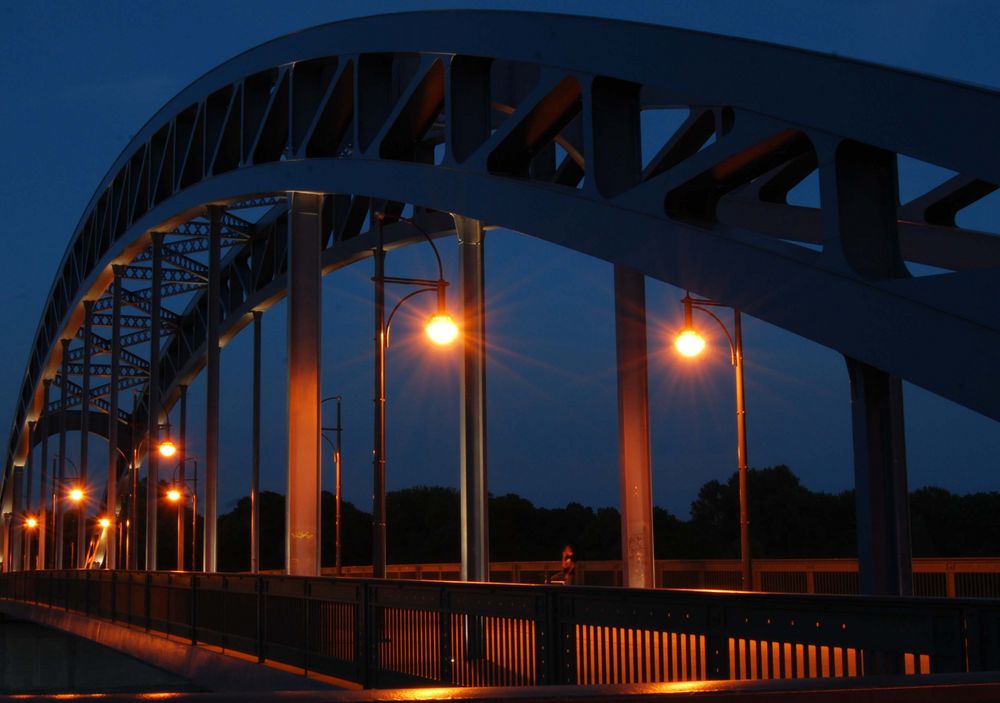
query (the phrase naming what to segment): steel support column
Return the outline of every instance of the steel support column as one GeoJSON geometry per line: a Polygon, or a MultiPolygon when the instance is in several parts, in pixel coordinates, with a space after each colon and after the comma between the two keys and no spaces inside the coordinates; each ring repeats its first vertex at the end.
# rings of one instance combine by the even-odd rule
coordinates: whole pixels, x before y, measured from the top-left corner
{"type": "Polygon", "coordinates": [[[147,421],[147,461],[145,566],[146,571],[155,571],[157,567],[157,518],[159,495],[159,455],[157,449],[161,409],[160,384],[161,296],[163,234],[155,232],[151,234],[152,244],[152,272],[151,289],[149,382],[147,397],[148,416],[147,421]]]}
{"type": "MultiPolygon", "coordinates": [[[[28,449],[25,464],[25,499],[22,520],[22,525],[29,514],[34,514],[32,503],[33,495],[33,450],[37,427],[37,421],[29,421],[28,426],[28,449]]],[[[24,549],[24,568],[31,571],[33,567],[33,561],[31,557],[31,545],[30,532],[26,532],[26,545],[24,549]]],[[[29,528],[22,526],[23,532],[29,528]]]]}
{"type": "Polygon", "coordinates": [[[251,547],[251,573],[259,572],[260,536],[260,498],[259,494],[261,402],[261,353],[262,331],[262,311],[253,310],[253,357],[252,380],[253,385],[251,443],[251,533],[250,537],[251,547]]]}
{"type": "Polygon", "coordinates": [[[71,340],[67,339],[60,340],[62,356],[60,378],[60,421],[58,479],[54,481],[55,487],[54,492],[54,562],[56,570],[64,568],[64,555],[65,551],[63,518],[64,510],[64,496],[59,494],[65,490],[67,438],[67,417],[69,402],[68,394],[69,390],[68,383],[69,345],[71,340]]]}
{"type": "Polygon", "coordinates": [[[12,473],[12,508],[10,528],[10,562],[8,571],[19,571],[22,567],[22,546],[24,530],[23,523],[23,499],[24,466],[14,465],[12,473]]]}
{"type": "Polygon", "coordinates": [[[650,588],[655,587],[649,416],[648,409],[647,349],[644,275],[621,266],[614,266],[614,275],[619,424],[619,458],[623,570],[625,587],[650,588]]]}
{"type": "Polygon", "coordinates": [[[859,569],[859,591],[864,594],[883,595],[912,595],[912,559],[903,416],[902,384],[899,379],[859,361],[848,358],[847,365],[851,383],[859,569]]]}
{"type": "Polygon", "coordinates": [[[373,496],[372,534],[373,546],[373,578],[385,578],[387,557],[385,489],[386,460],[385,456],[386,442],[386,386],[385,283],[384,279],[385,261],[382,222],[378,220],[375,224],[378,239],[377,248],[373,253],[374,269],[374,330],[375,354],[374,379],[373,496]]]}
{"type": "Polygon", "coordinates": [[[84,301],[84,307],[82,373],[82,384],[80,418],[79,475],[80,487],[84,492],[84,500],[80,501],[78,509],[77,532],[76,568],[82,569],[86,567],[88,547],[87,512],[86,508],[90,495],[88,483],[89,461],[89,424],[91,379],[90,366],[92,354],[92,333],[93,301],[84,301]]]}
{"type": "Polygon", "coordinates": [[[223,208],[211,205],[208,209],[210,224],[208,266],[206,363],[205,478],[203,560],[203,570],[211,574],[217,569],[217,501],[219,445],[220,359],[219,337],[220,331],[221,299],[220,281],[222,220],[223,208]]]}
{"type": "MultiPolygon", "coordinates": [[[[912,563],[901,380],[881,370],[848,357],[847,366],[851,385],[860,593],[875,595],[910,595],[912,591],[912,563]]],[[[821,212],[824,235],[824,257],[829,265],[871,281],[909,276],[899,249],[897,216],[898,204],[898,173],[895,154],[855,142],[842,141],[816,145],[820,160],[821,212]]]]}
{"type": "Polygon", "coordinates": [[[49,503],[52,495],[52,491],[49,486],[48,467],[48,445],[50,414],[48,408],[50,400],[51,380],[46,378],[43,382],[42,411],[40,420],[42,444],[41,455],[41,465],[39,487],[38,567],[43,570],[47,568],[48,541],[52,533],[48,527],[49,503]]]}
{"type": "MultiPolygon", "coordinates": [[[[33,455],[34,440],[37,428],[37,421],[30,421],[28,424],[28,449],[25,464],[25,491],[24,514],[23,518],[30,514],[35,514],[32,508],[33,490],[33,455]]],[[[24,562],[26,570],[32,570],[31,547],[30,533],[28,533],[28,538],[26,542],[24,562]]],[[[24,519],[22,519],[22,526],[24,523],[24,519]]]]}
{"type": "Polygon", "coordinates": [[[12,522],[10,513],[3,513],[3,545],[2,549],[3,557],[3,572],[11,572],[12,562],[10,551],[11,542],[10,539],[10,531],[12,522]]]}
{"type": "Polygon", "coordinates": [[[481,221],[454,216],[458,236],[462,306],[462,324],[463,358],[461,370],[460,431],[461,542],[462,550],[461,579],[468,581],[489,581],[489,557],[486,406],[486,327],[484,261],[484,231],[481,221]]]}
{"type": "Polygon", "coordinates": [[[110,368],[110,383],[108,431],[108,472],[105,514],[111,521],[111,526],[108,531],[105,564],[108,569],[113,570],[117,568],[118,529],[117,499],[119,455],[119,435],[118,431],[121,335],[121,269],[115,265],[112,287],[112,328],[110,368]]]}
{"type": "Polygon", "coordinates": [[[288,195],[289,208],[288,263],[288,459],[286,570],[289,575],[315,576],[320,574],[320,537],[321,427],[320,404],[321,344],[321,259],[322,239],[321,214],[322,196],[315,194],[293,192],[288,195]]]}
{"type": "MultiPolygon", "coordinates": [[[[187,423],[187,385],[181,385],[179,403],[180,409],[178,435],[180,450],[177,460],[178,487],[182,494],[182,498],[178,501],[176,539],[176,569],[185,570],[185,517],[187,501],[185,497],[186,491],[186,481],[185,460],[188,455],[187,435],[186,431],[187,423]]],[[[194,571],[195,557],[194,551],[192,549],[191,560],[191,570],[194,571]]]]}

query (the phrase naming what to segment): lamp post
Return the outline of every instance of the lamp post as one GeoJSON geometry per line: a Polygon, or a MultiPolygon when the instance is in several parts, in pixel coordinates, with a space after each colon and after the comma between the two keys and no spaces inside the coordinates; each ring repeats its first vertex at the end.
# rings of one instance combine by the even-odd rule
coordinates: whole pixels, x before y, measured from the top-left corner
{"type": "Polygon", "coordinates": [[[438,345],[448,345],[458,336],[458,328],[446,310],[445,290],[449,283],[444,278],[441,257],[431,237],[424,229],[408,218],[396,217],[397,221],[410,225],[426,238],[430,244],[437,260],[439,275],[436,280],[386,276],[384,270],[385,256],[382,225],[385,218],[384,213],[376,213],[377,244],[374,254],[375,274],[372,279],[375,288],[375,408],[373,455],[373,577],[385,578],[386,556],[385,466],[386,399],[385,394],[385,364],[391,323],[394,316],[404,303],[420,293],[433,292],[437,294],[437,309],[425,325],[425,331],[432,342],[438,345]],[[397,284],[417,287],[399,300],[386,319],[385,314],[385,284],[397,284]]]}
{"type": "Polygon", "coordinates": [[[321,429],[325,431],[331,430],[335,432],[336,440],[335,444],[331,443],[325,432],[322,436],[332,447],[335,470],[335,567],[337,576],[342,575],[342,541],[341,524],[342,486],[341,453],[342,428],[341,417],[342,396],[338,395],[325,398],[321,402],[321,406],[329,401],[336,401],[336,425],[331,428],[325,427],[321,429]]]}
{"type": "Polygon", "coordinates": [[[26,515],[23,524],[27,538],[26,541],[26,549],[24,557],[24,570],[34,570],[33,560],[31,555],[32,551],[31,536],[39,524],[37,518],[32,515],[26,515]]]}
{"type": "MultiPolygon", "coordinates": [[[[61,569],[63,564],[65,511],[61,508],[62,502],[57,500],[57,496],[64,486],[68,485],[72,486],[67,492],[65,498],[72,503],[81,507],[79,519],[83,519],[82,505],[85,495],[83,488],[78,485],[79,476],[55,475],[60,462],[68,462],[75,472],[79,473],[77,465],[67,456],[58,454],[53,457],[53,484],[52,505],[54,545],[57,551],[54,555],[55,561],[61,569]]],[[[71,562],[72,564],[76,552],[71,552],[71,562]]],[[[79,548],[78,544],[75,549],[79,548]]]]}
{"type": "Polygon", "coordinates": [[[729,344],[731,355],[731,363],[735,371],[737,431],[739,514],[741,557],[741,581],[744,590],[753,590],[749,523],[746,418],[744,391],[744,372],[741,315],[738,309],[733,308],[734,320],[732,335],[719,317],[708,308],[715,307],[729,307],[711,300],[691,297],[688,292],[683,299],[685,318],[685,327],[675,341],[675,349],[685,357],[697,357],[706,347],[705,341],[693,325],[693,311],[698,310],[710,316],[721,328],[729,344]]]}
{"type": "MultiPolygon", "coordinates": [[[[172,485],[166,492],[166,496],[169,501],[177,504],[178,516],[177,539],[179,544],[183,537],[183,525],[181,517],[185,502],[181,500],[184,494],[184,486],[187,481],[192,481],[191,499],[192,505],[191,546],[191,570],[195,571],[196,555],[197,496],[197,482],[198,466],[197,459],[193,457],[186,457],[179,460],[176,468],[172,485]],[[178,474],[183,464],[189,461],[193,463],[193,474],[191,478],[179,478],[178,474]]],[[[184,571],[184,564],[181,558],[182,552],[179,548],[176,570],[184,571]]]]}

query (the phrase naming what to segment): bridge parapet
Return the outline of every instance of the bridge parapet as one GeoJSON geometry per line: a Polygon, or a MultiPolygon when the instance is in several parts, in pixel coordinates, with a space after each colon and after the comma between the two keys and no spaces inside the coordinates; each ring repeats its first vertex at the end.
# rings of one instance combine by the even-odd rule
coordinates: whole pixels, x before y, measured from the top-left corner
{"type": "Polygon", "coordinates": [[[834,678],[879,674],[919,675],[1000,670],[1000,642],[992,635],[1000,625],[1000,603],[982,600],[743,593],[724,591],[610,589],[590,587],[294,577],[271,575],[88,571],[6,573],[0,579],[0,597],[70,611],[248,655],[374,687],[427,686],[500,686],[649,684],[679,681],[834,678]]]}

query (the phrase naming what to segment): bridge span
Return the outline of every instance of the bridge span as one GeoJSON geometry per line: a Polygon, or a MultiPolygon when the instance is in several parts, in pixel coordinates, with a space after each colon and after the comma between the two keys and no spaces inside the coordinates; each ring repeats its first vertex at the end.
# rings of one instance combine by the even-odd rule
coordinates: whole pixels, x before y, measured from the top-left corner
{"type": "MultiPolygon", "coordinates": [[[[993,604],[914,599],[902,395],[904,379],[993,419],[1000,419],[1000,381],[993,351],[1000,346],[1000,238],[957,225],[956,214],[994,192],[1000,182],[1000,95],[996,91],[808,51],[672,28],[586,17],[515,12],[454,11],[375,16],[325,25],[269,42],[210,70],[152,116],[114,162],[72,232],[38,325],[15,409],[2,475],[4,594],[31,601],[292,662],[366,684],[589,683],[759,676],[786,669],[818,675],[889,671],[971,672],[996,668],[993,604]],[[686,309],[720,305],[734,309],[733,364],[741,369],[740,314],[763,320],[843,354],[851,391],[860,599],[801,600],[786,594],[655,592],[645,286],[647,277],[690,290],[686,309]],[[602,260],[614,273],[620,495],[624,592],[489,585],[486,401],[487,315],[483,270],[491,227],[508,228],[602,260]],[[441,324],[451,308],[460,320],[461,569],[464,585],[386,583],[385,350],[394,310],[386,310],[385,287],[396,283],[434,294],[441,324]],[[254,330],[254,386],[260,389],[260,323],[270,306],[288,296],[288,368],[286,577],[217,574],[221,345],[247,328],[254,330]],[[372,265],[374,288],[373,580],[321,580],[320,575],[321,363],[321,276],[337,268],[372,265]],[[177,565],[200,566],[202,574],[162,572],[157,549],[159,489],[172,468],[178,496],[191,494],[202,514],[203,562],[186,553],[185,523],[179,519],[177,565]],[[386,275],[385,253],[454,235],[459,242],[459,294],[448,304],[449,281],[386,275]],[[900,203],[898,157],[916,158],[953,174],[933,189],[900,203]],[[203,457],[187,452],[186,389],[203,372],[206,388],[203,457]],[[642,116],[663,109],[684,110],[685,120],[655,144],[643,143],[642,116]],[[788,192],[813,175],[820,183],[819,207],[790,206],[788,192]],[[70,504],[70,476],[99,500],[70,504]],[[108,456],[91,466],[90,436],[105,438],[108,456]],[[156,449],[166,439],[181,453],[169,464],[156,449]],[[78,462],[68,457],[68,434],[78,435],[78,462]],[[75,515],[75,538],[63,530],[67,513],[75,515]]],[[[260,393],[254,392],[252,565],[259,565],[260,393]]],[[[744,506],[740,588],[755,587],[744,506]]],[[[745,507],[746,444],[738,458],[745,507]]]]}

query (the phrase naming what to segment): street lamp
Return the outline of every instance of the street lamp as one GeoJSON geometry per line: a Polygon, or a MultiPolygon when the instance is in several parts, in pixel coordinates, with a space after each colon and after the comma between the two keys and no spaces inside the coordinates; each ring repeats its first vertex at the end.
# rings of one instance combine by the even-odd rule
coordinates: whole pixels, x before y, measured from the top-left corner
{"type": "Polygon", "coordinates": [[[335,431],[336,443],[331,442],[325,432],[321,435],[332,447],[335,469],[335,561],[336,575],[340,576],[342,572],[341,506],[342,502],[341,442],[342,436],[341,407],[343,398],[339,395],[323,398],[321,405],[329,401],[336,401],[336,427],[321,429],[335,431]]]}
{"type": "Polygon", "coordinates": [[[458,336],[458,328],[446,310],[445,288],[449,285],[444,276],[441,257],[430,235],[415,222],[407,218],[396,216],[396,220],[413,227],[429,242],[436,258],[439,275],[436,280],[386,276],[384,270],[385,256],[382,225],[386,217],[384,213],[375,213],[377,236],[375,253],[375,275],[372,279],[375,287],[375,409],[373,456],[373,577],[385,578],[386,556],[385,465],[385,443],[386,429],[385,364],[391,323],[394,316],[404,303],[421,293],[434,292],[437,296],[437,309],[425,325],[425,332],[436,345],[447,345],[458,336]],[[386,319],[385,314],[385,287],[387,283],[417,287],[399,300],[386,319]]]}
{"type": "Polygon", "coordinates": [[[698,310],[710,316],[721,328],[729,344],[731,355],[731,363],[735,371],[737,418],[739,515],[741,556],[741,582],[744,590],[753,590],[749,524],[746,419],[744,392],[744,373],[741,316],[739,310],[733,308],[734,322],[732,335],[719,317],[708,308],[715,307],[729,307],[708,299],[692,298],[688,292],[683,299],[685,319],[685,327],[675,340],[675,348],[681,355],[690,358],[700,355],[706,347],[706,343],[693,324],[693,311],[698,310]]]}
{"type": "MultiPolygon", "coordinates": [[[[165,495],[168,501],[177,504],[178,515],[177,526],[177,541],[179,546],[183,538],[183,529],[182,512],[184,508],[184,484],[188,481],[192,481],[191,499],[192,503],[191,548],[191,571],[195,570],[197,527],[197,474],[198,468],[197,459],[193,457],[186,457],[179,460],[175,469],[172,485],[166,490],[165,495]],[[193,463],[194,469],[192,478],[179,478],[178,474],[183,464],[189,461],[193,463]]],[[[177,561],[176,570],[181,571],[185,570],[182,556],[183,552],[179,547],[177,555],[177,561]]]]}
{"type": "MultiPolygon", "coordinates": [[[[79,470],[76,464],[71,458],[56,454],[53,458],[53,465],[52,478],[53,484],[52,503],[53,525],[53,543],[56,550],[55,557],[55,563],[62,569],[63,561],[65,512],[62,508],[63,502],[58,500],[58,496],[62,491],[66,491],[64,499],[74,504],[80,508],[79,520],[83,520],[83,501],[86,496],[83,488],[78,484],[79,478],[79,470]],[[60,461],[68,462],[77,476],[67,476],[57,475],[57,469],[60,461]],[[71,486],[67,490],[66,486],[71,486]]],[[[79,546],[74,542],[74,550],[71,554],[71,560],[79,546]]]]}
{"type": "Polygon", "coordinates": [[[23,524],[26,531],[27,540],[26,541],[26,551],[24,557],[25,570],[34,570],[34,566],[32,558],[32,546],[31,541],[32,533],[38,526],[38,520],[32,515],[26,516],[23,524]]]}

